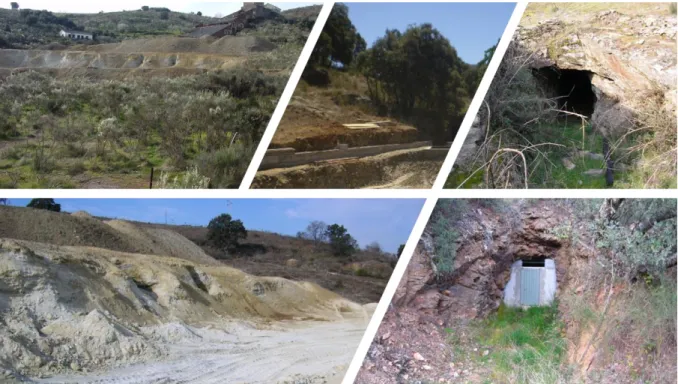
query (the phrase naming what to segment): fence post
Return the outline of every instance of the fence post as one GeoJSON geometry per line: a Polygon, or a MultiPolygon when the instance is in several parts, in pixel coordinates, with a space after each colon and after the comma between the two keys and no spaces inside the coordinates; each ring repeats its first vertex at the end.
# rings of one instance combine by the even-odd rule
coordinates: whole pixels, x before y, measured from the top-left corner
{"type": "Polygon", "coordinates": [[[149,189],[152,189],[153,187],[153,181],[154,169],[155,168],[151,167],[150,180],[149,185],[149,189]]]}

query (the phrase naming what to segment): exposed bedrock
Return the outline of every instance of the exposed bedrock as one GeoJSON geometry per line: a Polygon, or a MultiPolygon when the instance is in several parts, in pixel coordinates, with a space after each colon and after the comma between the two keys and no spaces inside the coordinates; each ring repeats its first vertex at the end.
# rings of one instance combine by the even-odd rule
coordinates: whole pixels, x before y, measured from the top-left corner
{"type": "Polygon", "coordinates": [[[535,26],[518,28],[513,41],[536,56],[531,68],[535,70],[556,69],[562,77],[577,73],[588,75],[595,98],[592,113],[583,113],[590,116],[595,127],[606,137],[619,137],[632,129],[636,113],[647,108],[648,102],[659,103],[666,112],[676,114],[676,56],[675,52],[676,24],[676,15],[645,17],[633,17],[612,10],[599,13],[586,23],[572,25],[556,19],[546,20],[535,26]]]}
{"type": "Polygon", "coordinates": [[[412,258],[393,300],[394,305],[412,307],[422,314],[440,317],[443,321],[462,318],[483,318],[500,306],[503,295],[503,290],[509,280],[512,263],[516,260],[527,260],[544,257],[554,259],[559,291],[567,288],[569,266],[574,257],[590,257],[586,249],[574,249],[570,244],[551,233],[552,229],[563,223],[566,213],[556,208],[539,203],[522,209],[519,216],[512,219],[500,216],[482,207],[475,208],[476,214],[483,219],[466,223],[459,240],[452,274],[436,276],[434,260],[436,256],[433,249],[431,235],[425,232],[412,258]]]}

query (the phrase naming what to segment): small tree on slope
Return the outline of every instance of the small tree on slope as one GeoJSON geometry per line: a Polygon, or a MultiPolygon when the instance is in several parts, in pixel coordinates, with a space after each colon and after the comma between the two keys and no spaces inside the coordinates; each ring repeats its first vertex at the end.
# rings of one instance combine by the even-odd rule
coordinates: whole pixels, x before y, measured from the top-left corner
{"type": "Polygon", "coordinates": [[[247,232],[241,220],[232,220],[232,217],[228,214],[221,214],[210,221],[208,225],[208,232],[207,236],[208,240],[216,247],[223,250],[228,250],[236,248],[238,245],[239,240],[247,238],[247,232]]]}
{"type": "Polygon", "coordinates": [[[54,199],[43,199],[37,198],[39,199],[32,199],[27,206],[28,207],[38,209],[42,209],[56,212],[60,212],[61,208],[60,204],[55,203],[54,199]]]}

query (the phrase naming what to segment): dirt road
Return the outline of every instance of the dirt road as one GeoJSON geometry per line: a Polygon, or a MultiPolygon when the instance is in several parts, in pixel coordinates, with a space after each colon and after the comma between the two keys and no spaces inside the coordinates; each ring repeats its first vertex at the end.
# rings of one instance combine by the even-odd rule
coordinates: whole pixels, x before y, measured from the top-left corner
{"type": "Polygon", "coordinates": [[[164,339],[160,346],[168,351],[168,357],[158,361],[118,368],[102,373],[62,376],[36,380],[35,383],[91,383],[130,384],[153,383],[271,383],[279,382],[324,383],[340,383],[368,322],[356,319],[329,323],[311,322],[278,323],[273,329],[259,330],[243,325],[232,325],[224,329],[190,327],[176,323],[169,324],[159,327],[151,327],[144,330],[149,336],[164,339]],[[169,342],[178,335],[180,339],[169,342]]]}

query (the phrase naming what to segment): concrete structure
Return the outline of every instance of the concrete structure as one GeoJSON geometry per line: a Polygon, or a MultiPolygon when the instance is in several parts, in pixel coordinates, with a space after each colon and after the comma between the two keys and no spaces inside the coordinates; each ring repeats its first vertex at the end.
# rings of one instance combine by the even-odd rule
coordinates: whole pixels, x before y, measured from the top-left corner
{"type": "Polygon", "coordinates": [[[60,36],[68,38],[75,40],[93,40],[93,35],[94,34],[81,31],[63,30],[62,29],[59,33],[60,36]]]}
{"type": "MultiPolygon", "coordinates": [[[[342,144],[336,149],[319,151],[299,152],[292,148],[268,149],[262,161],[259,170],[263,170],[275,168],[283,168],[312,163],[314,162],[345,158],[373,156],[397,150],[431,147],[431,141],[416,142],[401,144],[392,144],[369,146],[365,146],[349,148],[347,144],[342,144]]],[[[447,154],[447,150],[435,151],[432,157],[443,157],[447,154]]]]}
{"type": "Polygon", "coordinates": [[[206,24],[200,24],[192,31],[184,35],[187,37],[201,38],[206,37],[212,37],[219,38],[228,35],[234,35],[246,28],[259,21],[267,19],[271,19],[279,16],[279,12],[267,6],[262,2],[245,2],[240,10],[225,17],[218,23],[206,24]]]}
{"type": "Polygon", "coordinates": [[[538,266],[539,263],[528,263],[524,266],[523,260],[518,260],[512,265],[510,279],[504,290],[504,302],[508,307],[543,306],[550,305],[554,300],[557,287],[555,263],[553,259],[545,259],[542,266],[538,266]]]}

